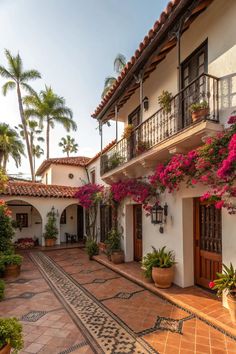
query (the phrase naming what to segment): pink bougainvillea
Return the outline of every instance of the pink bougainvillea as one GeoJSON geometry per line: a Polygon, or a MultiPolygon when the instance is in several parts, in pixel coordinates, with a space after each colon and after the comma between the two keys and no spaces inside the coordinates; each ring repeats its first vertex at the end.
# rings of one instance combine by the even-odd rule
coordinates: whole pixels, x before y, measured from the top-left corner
{"type": "Polygon", "coordinates": [[[87,209],[91,207],[97,203],[101,200],[102,200],[104,187],[101,185],[93,184],[89,183],[79,188],[75,195],[75,198],[78,198],[80,205],[87,209]]]}

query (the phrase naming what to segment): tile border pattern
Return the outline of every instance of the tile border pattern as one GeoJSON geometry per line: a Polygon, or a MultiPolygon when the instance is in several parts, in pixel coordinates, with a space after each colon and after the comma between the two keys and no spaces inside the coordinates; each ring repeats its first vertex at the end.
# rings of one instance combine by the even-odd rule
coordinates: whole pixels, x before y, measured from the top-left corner
{"type": "Polygon", "coordinates": [[[89,344],[88,343],[85,339],[85,341],[83,341],[78,344],[76,344],[67,349],[60,352],[57,354],[67,354],[72,353],[72,352],[85,346],[89,344]]]}
{"type": "Polygon", "coordinates": [[[158,352],[151,347],[143,339],[139,337],[132,331],[110,311],[81,285],[73,280],[74,279],[60,268],[51,258],[41,252],[30,254],[31,258],[38,266],[41,272],[51,286],[58,298],[63,302],[66,307],[76,320],[77,324],[87,338],[96,353],[104,353],[108,354],[119,353],[130,354],[134,353],[139,354],[153,354],[158,352]]]}

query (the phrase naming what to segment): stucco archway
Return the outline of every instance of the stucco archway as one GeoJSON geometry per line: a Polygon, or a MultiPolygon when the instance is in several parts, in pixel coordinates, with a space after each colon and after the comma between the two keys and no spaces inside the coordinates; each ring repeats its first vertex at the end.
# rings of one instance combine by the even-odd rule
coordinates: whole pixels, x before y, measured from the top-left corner
{"type": "Polygon", "coordinates": [[[13,199],[8,199],[7,204],[9,208],[12,212],[12,218],[17,222],[18,226],[15,231],[14,241],[20,238],[33,238],[34,240],[38,239],[39,244],[42,245],[42,217],[38,209],[34,205],[23,199],[13,199]]]}
{"type": "Polygon", "coordinates": [[[75,203],[71,203],[65,207],[62,211],[60,215],[60,242],[65,242],[67,241],[76,240],[76,242],[82,241],[84,237],[84,211],[82,206],[77,203],[73,202],[75,203]],[[73,235],[74,237],[72,238],[68,237],[67,239],[66,234],[73,235]]]}

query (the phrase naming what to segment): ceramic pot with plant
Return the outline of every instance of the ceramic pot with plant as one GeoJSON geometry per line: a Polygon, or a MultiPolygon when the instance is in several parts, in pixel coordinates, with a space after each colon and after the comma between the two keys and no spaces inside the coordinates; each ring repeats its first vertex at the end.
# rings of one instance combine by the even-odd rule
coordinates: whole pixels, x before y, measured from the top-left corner
{"type": "Polygon", "coordinates": [[[19,276],[21,270],[21,266],[23,259],[23,257],[17,254],[6,254],[8,255],[3,255],[0,257],[0,261],[1,265],[4,269],[4,277],[15,277],[19,276]]]}
{"type": "Polygon", "coordinates": [[[153,261],[155,257],[155,256],[154,252],[149,252],[142,258],[141,265],[141,269],[144,271],[144,275],[148,283],[149,282],[153,282],[152,275],[152,269],[153,261]]]}
{"type": "Polygon", "coordinates": [[[109,157],[108,162],[108,169],[110,170],[119,166],[124,160],[124,159],[120,154],[119,152],[115,152],[109,157]]]}
{"type": "Polygon", "coordinates": [[[209,283],[209,287],[212,289],[217,291],[217,296],[222,296],[224,292],[225,294],[226,292],[227,301],[231,318],[232,322],[236,324],[236,268],[233,267],[232,263],[230,263],[229,267],[224,264],[223,265],[223,272],[221,273],[217,273],[217,279],[209,283]]]}
{"type": "Polygon", "coordinates": [[[152,246],[153,250],[152,255],[149,259],[150,264],[149,265],[149,269],[151,266],[152,270],[152,278],[154,282],[156,287],[161,288],[169,288],[172,284],[174,276],[174,270],[175,258],[173,252],[174,251],[166,251],[166,247],[164,246],[163,248],[157,249],[153,247],[152,246]]]}
{"type": "Polygon", "coordinates": [[[87,254],[88,254],[90,260],[92,260],[93,256],[98,255],[99,253],[99,247],[96,241],[91,238],[90,238],[88,239],[87,240],[85,246],[87,254]]]}
{"type": "Polygon", "coordinates": [[[145,141],[139,140],[136,147],[136,155],[142,154],[143,153],[149,149],[150,147],[150,143],[147,141],[145,141]]]}
{"type": "Polygon", "coordinates": [[[109,259],[115,264],[119,264],[124,262],[124,252],[121,248],[121,241],[122,235],[116,228],[112,228],[108,234],[108,236],[106,242],[105,242],[107,246],[107,254],[109,259]]]}
{"type": "Polygon", "coordinates": [[[169,114],[171,111],[171,103],[173,96],[171,95],[173,94],[168,91],[163,90],[161,95],[158,98],[158,102],[160,106],[160,107],[163,111],[164,114],[169,114]]]}
{"type": "Polygon", "coordinates": [[[131,137],[133,129],[134,129],[134,125],[132,124],[128,124],[124,129],[124,131],[122,135],[122,138],[129,139],[131,137]]]}
{"type": "Polygon", "coordinates": [[[195,122],[202,119],[206,118],[209,114],[209,106],[207,102],[207,101],[203,100],[205,101],[193,103],[190,107],[190,111],[192,115],[192,121],[195,122]]]}
{"type": "Polygon", "coordinates": [[[56,214],[55,209],[53,206],[50,211],[47,214],[47,218],[48,218],[47,222],[45,226],[44,238],[45,240],[45,246],[48,247],[54,246],[57,238],[58,233],[57,222],[57,218],[56,214]]]}
{"type": "Polygon", "coordinates": [[[0,318],[0,354],[10,354],[10,352],[13,354],[17,354],[22,348],[23,350],[23,341],[22,326],[20,322],[15,318],[0,318]]]}

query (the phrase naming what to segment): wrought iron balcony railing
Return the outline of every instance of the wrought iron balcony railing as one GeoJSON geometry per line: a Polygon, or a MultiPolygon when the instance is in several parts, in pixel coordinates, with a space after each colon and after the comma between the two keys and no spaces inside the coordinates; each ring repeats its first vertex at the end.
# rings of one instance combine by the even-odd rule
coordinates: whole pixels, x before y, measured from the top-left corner
{"type": "Polygon", "coordinates": [[[204,73],[194,80],[176,95],[171,100],[168,113],[164,110],[160,109],[154,114],[139,125],[133,130],[129,139],[124,138],[120,140],[108,151],[101,156],[101,175],[121,165],[152,148],[152,147],[179,132],[189,126],[196,124],[193,120],[190,106],[195,103],[204,103],[205,109],[202,116],[197,120],[209,120],[214,122],[218,122],[218,116],[219,112],[218,105],[218,101],[219,79],[213,76],[204,73]]]}

